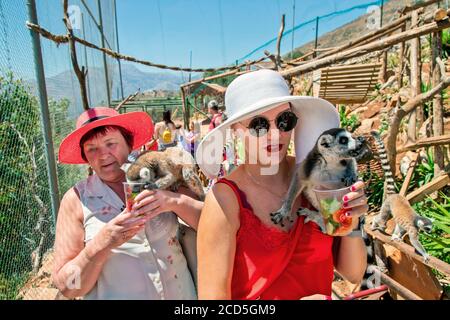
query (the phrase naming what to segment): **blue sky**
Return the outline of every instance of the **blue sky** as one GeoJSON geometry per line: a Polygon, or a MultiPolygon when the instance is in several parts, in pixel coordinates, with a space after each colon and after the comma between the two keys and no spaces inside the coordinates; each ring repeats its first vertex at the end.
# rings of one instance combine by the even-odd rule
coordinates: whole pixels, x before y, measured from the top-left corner
{"type": "MultiPolygon", "coordinates": [[[[277,36],[280,25],[281,14],[286,13],[286,31],[293,27],[293,0],[116,0],[117,4],[120,48],[122,53],[153,62],[171,65],[188,67],[190,50],[193,56],[193,67],[217,67],[233,63],[277,36]]],[[[27,18],[26,0],[0,0],[2,4],[0,15],[3,28],[1,34],[0,51],[9,50],[7,55],[0,55],[2,58],[9,57],[9,62],[4,59],[0,60],[0,70],[11,64],[17,75],[27,78],[33,78],[34,69],[29,32],[24,25],[27,18]]],[[[377,0],[296,0],[295,25],[338,11],[373,2],[380,3],[377,0]]],[[[62,45],[58,47],[50,41],[42,39],[46,76],[52,76],[71,68],[68,46],[62,45]]],[[[54,33],[59,34],[66,33],[61,18],[61,0],[37,0],[39,22],[42,26],[54,33]]],[[[365,7],[329,18],[320,20],[319,34],[332,30],[367,12],[365,7]]],[[[312,22],[295,32],[294,47],[314,39],[316,23],[312,22]]],[[[85,16],[87,38],[98,43],[99,35],[88,16],[85,16]]],[[[100,53],[88,49],[88,59],[95,62],[97,67],[103,67],[100,53]]],[[[247,59],[256,59],[262,57],[264,49],[275,52],[275,41],[251,55],[247,59]]],[[[289,35],[282,38],[282,54],[290,51],[293,38],[289,35]]],[[[97,0],[85,0],[97,16],[97,0]]],[[[106,27],[113,28],[112,16],[104,17],[106,27]]],[[[112,7],[112,0],[101,0],[104,8],[112,7]]],[[[156,72],[161,70],[135,65],[142,70],[156,72]]],[[[80,64],[84,63],[83,49],[79,47],[80,64]]],[[[81,0],[71,0],[70,4],[82,7],[81,0]]],[[[82,36],[79,30],[75,34],[82,36]]]]}
{"type": "MultiPolygon", "coordinates": [[[[123,53],[164,64],[189,66],[189,56],[192,49],[193,67],[215,67],[232,63],[278,35],[282,13],[286,13],[286,30],[293,27],[293,0],[117,0],[120,48],[123,53]]],[[[344,10],[351,7],[376,1],[364,0],[296,0],[295,25],[335,11],[344,10]]],[[[326,19],[319,25],[319,33],[326,32],[354,19],[367,11],[365,8],[352,11],[335,18],[326,19]]],[[[315,22],[295,32],[294,41],[295,46],[314,39],[315,22]]],[[[290,50],[292,43],[292,36],[285,37],[282,46],[282,53],[290,50]]],[[[254,59],[262,56],[264,50],[260,50],[248,58],[254,59]]],[[[274,52],[274,44],[266,48],[270,51],[274,52]]]]}

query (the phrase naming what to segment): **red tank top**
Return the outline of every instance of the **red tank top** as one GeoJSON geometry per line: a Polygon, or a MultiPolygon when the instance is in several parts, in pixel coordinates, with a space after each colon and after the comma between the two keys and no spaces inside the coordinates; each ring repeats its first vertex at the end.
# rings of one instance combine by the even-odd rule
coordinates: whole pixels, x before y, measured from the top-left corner
{"type": "MultiPolygon", "coordinates": [[[[232,299],[295,300],[315,294],[331,295],[331,286],[333,278],[333,258],[332,251],[333,237],[323,234],[315,223],[304,224],[304,216],[299,217],[296,221],[295,225],[288,233],[266,225],[255,215],[244,194],[234,182],[223,178],[216,183],[226,183],[234,192],[238,200],[240,209],[240,227],[237,233],[236,249],[231,288],[232,299]]],[[[314,209],[305,198],[301,198],[301,206],[310,209],[314,209]]]]}
{"type": "Polygon", "coordinates": [[[215,122],[217,118],[221,117],[222,115],[222,113],[217,113],[219,114],[215,114],[212,119],[209,126],[209,131],[213,130],[216,126],[215,122]]]}

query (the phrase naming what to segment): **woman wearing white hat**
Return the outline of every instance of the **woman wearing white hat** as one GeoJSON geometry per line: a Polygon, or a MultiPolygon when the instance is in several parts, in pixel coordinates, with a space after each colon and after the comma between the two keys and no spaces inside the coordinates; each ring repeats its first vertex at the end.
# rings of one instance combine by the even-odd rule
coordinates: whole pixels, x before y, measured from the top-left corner
{"type": "MultiPolygon", "coordinates": [[[[225,97],[228,119],[209,133],[199,145],[196,155],[197,161],[203,172],[211,178],[216,176],[220,168],[223,146],[227,136],[234,134],[244,142],[246,156],[244,163],[227,177],[218,181],[208,194],[201,214],[198,231],[198,293],[200,299],[298,299],[307,297],[330,299],[334,267],[350,281],[357,282],[362,278],[366,265],[366,253],[363,240],[359,237],[333,237],[323,234],[314,222],[303,224],[304,218],[300,216],[290,225],[282,227],[271,222],[270,213],[281,207],[281,202],[286,194],[296,163],[301,162],[312,148],[320,134],[325,130],[339,126],[339,116],[334,107],[326,101],[318,98],[290,95],[286,82],[279,73],[268,70],[261,70],[240,76],[229,85],[225,97]],[[287,156],[287,150],[294,128],[296,158],[287,156]]],[[[367,200],[363,192],[364,182],[357,182],[345,199],[352,215],[357,217],[367,212],[367,200]]],[[[301,195],[294,203],[293,213],[302,207],[314,209],[301,195]]]]}

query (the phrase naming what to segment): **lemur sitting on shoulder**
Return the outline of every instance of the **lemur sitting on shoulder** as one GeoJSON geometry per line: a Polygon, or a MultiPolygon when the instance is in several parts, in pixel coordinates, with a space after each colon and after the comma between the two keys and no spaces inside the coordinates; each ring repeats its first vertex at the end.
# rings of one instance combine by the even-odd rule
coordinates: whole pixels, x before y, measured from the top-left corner
{"type": "MultiPolygon", "coordinates": [[[[318,209],[319,205],[314,193],[313,188],[321,186],[327,188],[337,189],[350,186],[357,181],[357,160],[370,158],[371,152],[364,137],[353,138],[349,132],[341,128],[335,128],[324,131],[318,138],[314,147],[303,161],[296,166],[295,173],[291,180],[287,196],[283,201],[282,206],[279,211],[271,214],[273,223],[284,225],[284,222],[291,220],[291,212],[293,203],[299,194],[303,192],[306,197],[313,206],[318,209]]],[[[325,227],[320,215],[310,211],[304,215],[308,215],[304,222],[312,221],[316,222],[325,233],[325,227]]]]}

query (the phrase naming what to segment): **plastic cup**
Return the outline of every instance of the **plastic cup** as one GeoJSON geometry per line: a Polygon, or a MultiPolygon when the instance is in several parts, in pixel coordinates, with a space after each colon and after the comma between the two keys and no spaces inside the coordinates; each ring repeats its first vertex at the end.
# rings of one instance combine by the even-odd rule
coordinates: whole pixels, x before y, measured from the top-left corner
{"type": "Polygon", "coordinates": [[[322,188],[314,189],[319,205],[320,212],[323,218],[324,224],[326,228],[326,234],[333,236],[343,236],[351,232],[356,226],[358,222],[358,219],[346,214],[349,210],[343,207],[343,202],[342,198],[348,193],[350,192],[350,186],[345,188],[331,190],[322,188]]]}
{"type": "Polygon", "coordinates": [[[133,183],[123,182],[125,194],[126,207],[128,211],[131,211],[133,206],[135,202],[135,200],[134,200],[139,193],[144,190],[145,183],[133,183]]]}

